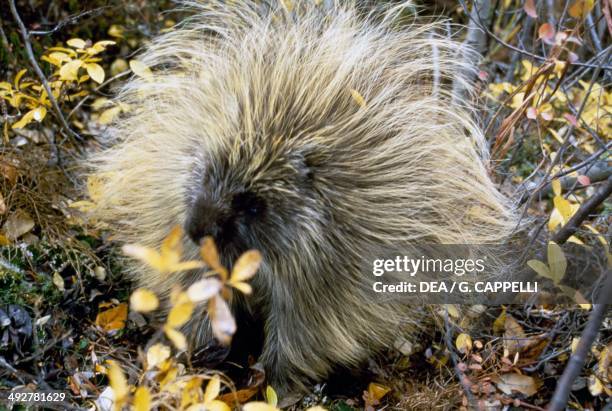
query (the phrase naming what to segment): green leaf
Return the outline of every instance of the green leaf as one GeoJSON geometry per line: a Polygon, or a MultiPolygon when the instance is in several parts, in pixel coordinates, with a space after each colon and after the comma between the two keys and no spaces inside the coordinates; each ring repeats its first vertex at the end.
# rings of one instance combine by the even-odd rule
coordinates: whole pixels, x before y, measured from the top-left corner
{"type": "Polygon", "coordinates": [[[552,279],[556,286],[563,279],[567,267],[567,263],[566,258],[563,251],[559,245],[552,241],[548,243],[547,257],[548,259],[548,265],[552,278],[552,279]]]}

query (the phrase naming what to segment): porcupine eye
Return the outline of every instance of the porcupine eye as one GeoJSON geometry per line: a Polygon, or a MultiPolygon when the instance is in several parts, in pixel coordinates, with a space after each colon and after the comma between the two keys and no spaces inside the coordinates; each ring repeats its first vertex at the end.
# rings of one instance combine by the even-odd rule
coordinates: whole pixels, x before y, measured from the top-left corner
{"type": "Polygon", "coordinates": [[[238,194],[234,196],[232,203],[232,207],[236,212],[242,213],[248,217],[253,218],[262,215],[265,210],[265,201],[258,196],[250,192],[244,192],[238,194]]]}

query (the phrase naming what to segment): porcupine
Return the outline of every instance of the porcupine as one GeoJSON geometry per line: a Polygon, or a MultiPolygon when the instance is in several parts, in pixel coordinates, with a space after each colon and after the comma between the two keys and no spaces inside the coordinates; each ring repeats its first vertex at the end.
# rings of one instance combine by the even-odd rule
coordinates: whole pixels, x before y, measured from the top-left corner
{"type": "MultiPolygon", "coordinates": [[[[173,30],[153,40],[139,59],[152,69],[152,75],[129,79],[117,101],[129,109],[108,129],[110,147],[93,157],[94,173],[104,176],[96,218],[109,224],[117,240],[157,247],[172,228],[179,224],[185,228],[184,245],[188,255],[196,255],[199,242],[206,236],[213,236],[225,264],[230,264],[243,250],[258,249],[264,260],[253,281],[254,297],[234,304],[233,309],[257,312],[264,321],[264,341],[260,359],[273,386],[280,392],[303,391],[310,383],[323,380],[338,366],[353,368],[394,341],[398,323],[410,322],[415,329],[424,314],[419,307],[373,301],[360,285],[364,275],[359,264],[372,248],[420,242],[476,244],[500,243],[516,228],[517,213],[511,202],[498,191],[487,173],[487,144],[467,102],[453,102],[451,82],[462,83],[463,90],[471,90],[463,45],[441,34],[439,23],[397,22],[401,6],[369,13],[350,3],[317,4],[307,1],[230,2],[214,1],[184,3],[194,14],[173,30]]],[[[130,269],[141,285],[165,295],[177,284],[186,285],[200,277],[192,273],[163,276],[139,265],[130,269]]],[[[204,314],[190,326],[194,346],[206,345],[212,337],[204,314]]]]}

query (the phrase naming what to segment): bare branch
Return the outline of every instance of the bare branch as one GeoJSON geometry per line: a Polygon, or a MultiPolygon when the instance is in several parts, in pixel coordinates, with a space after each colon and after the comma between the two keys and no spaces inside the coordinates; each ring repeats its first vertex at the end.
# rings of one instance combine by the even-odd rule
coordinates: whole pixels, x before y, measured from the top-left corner
{"type": "Polygon", "coordinates": [[[91,10],[87,10],[83,12],[69,16],[56,24],[52,29],[45,31],[30,31],[29,34],[31,36],[40,36],[49,35],[54,33],[58,31],[64,27],[70,25],[75,24],[84,17],[89,16],[94,17],[100,15],[103,11],[107,9],[112,8],[112,6],[102,6],[91,10]]]}
{"type": "Polygon", "coordinates": [[[561,244],[566,242],[568,238],[572,236],[577,230],[583,221],[602,203],[612,194],[612,176],[610,176],[598,191],[591,197],[582,204],[578,210],[566,224],[552,237],[552,241],[561,244]]]}
{"type": "MultiPolygon", "coordinates": [[[[476,22],[482,30],[483,30],[496,41],[508,48],[512,50],[531,57],[537,60],[542,61],[547,61],[548,58],[528,51],[515,46],[508,43],[489,30],[489,29],[480,19],[478,15],[476,21],[476,22]]],[[[588,63],[572,62],[566,62],[570,65],[583,67],[596,68],[602,68],[606,70],[612,70],[612,65],[596,65],[588,63]]],[[[459,2],[465,10],[466,9],[465,0],[459,0],[459,2]]],[[[470,20],[474,19],[470,13],[470,20]]],[[[603,60],[607,62],[606,58],[603,60]]]]}
{"type": "Polygon", "coordinates": [[[34,54],[30,40],[30,34],[24,24],[20,17],[15,4],[15,0],[9,0],[9,4],[12,15],[19,28],[21,36],[24,42],[24,46],[30,63],[36,74],[39,78],[47,94],[57,118],[60,122],[62,126],[71,136],[80,141],[83,139],[77,133],[72,130],[63,115],[58,103],[53,94],[49,84],[42,70],[38,64],[34,54]]]}
{"type": "MultiPolygon", "coordinates": [[[[475,63],[471,61],[473,55],[470,50],[475,50],[480,54],[484,53],[486,46],[486,33],[477,22],[483,22],[481,16],[484,16],[484,24],[488,24],[490,16],[490,0],[474,0],[471,11],[469,13],[470,19],[467,31],[467,36],[463,43],[461,50],[461,60],[466,63],[466,68],[475,63]]],[[[466,80],[471,81],[472,72],[466,71],[455,80],[453,86],[453,100],[458,101],[463,100],[465,92],[463,82],[466,80]]],[[[465,3],[461,2],[466,14],[468,13],[465,3]]]]}
{"type": "MultiPolygon", "coordinates": [[[[604,318],[608,310],[609,304],[594,304],[587,324],[581,336],[576,350],[571,356],[567,366],[558,382],[547,411],[560,411],[564,410],[570,393],[572,384],[579,375],[585,362],[590,349],[597,336],[604,318]]],[[[612,276],[608,273],[601,291],[601,296],[607,296],[612,295],[612,276]]]]}

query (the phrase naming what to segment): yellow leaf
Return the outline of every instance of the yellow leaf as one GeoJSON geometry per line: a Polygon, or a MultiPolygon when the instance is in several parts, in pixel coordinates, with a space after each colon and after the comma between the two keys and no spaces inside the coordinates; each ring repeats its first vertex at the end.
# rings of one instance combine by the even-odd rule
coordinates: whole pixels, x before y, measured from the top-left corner
{"type": "Polygon", "coordinates": [[[561,181],[558,179],[554,179],[551,183],[553,192],[555,195],[556,196],[561,196],[562,192],[561,181]]]}
{"type": "Polygon", "coordinates": [[[91,109],[97,111],[101,109],[112,105],[112,103],[108,98],[104,97],[99,97],[94,100],[91,105],[91,109]]]}
{"type": "Polygon", "coordinates": [[[351,95],[355,102],[361,107],[366,107],[366,102],[364,98],[358,91],[354,89],[350,89],[351,95]]]}
{"type": "Polygon", "coordinates": [[[218,397],[221,387],[221,381],[219,375],[214,375],[209,381],[206,387],[204,394],[204,403],[208,403],[211,402],[218,397]]]}
{"type": "Polygon", "coordinates": [[[99,41],[92,45],[93,46],[86,51],[92,55],[94,55],[99,53],[105,50],[108,46],[115,45],[116,43],[115,41],[107,40],[101,40],[103,41],[99,41]]]}
{"type": "Polygon", "coordinates": [[[72,59],[69,55],[63,52],[51,52],[49,55],[49,57],[62,63],[71,61],[72,59]]]}
{"type": "Polygon", "coordinates": [[[577,0],[570,6],[569,11],[570,16],[577,19],[585,17],[592,9],[594,7],[595,1],[593,0],[577,0]]]}
{"type": "Polygon", "coordinates": [[[248,403],[243,405],[242,409],[245,411],[278,411],[278,408],[264,402],[250,402],[248,403]]]}
{"type": "Polygon", "coordinates": [[[584,245],[584,242],[580,240],[580,239],[573,235],[568,238],[567,242],[576,243],[574,244],[584,245]]]}
{"type": "Polygon", "coordinates": [[[448,312],[448,315],[453,318],[456,319],[460,318],[460,314],[458,309],[456,305],[452,304],[445,304],[443,305],[445,313],[446,312],[448,312]]]}
{"type": "Polygon", "coordinates": [[[499,316],[498,316],[494,322],[493,327],[493,331],[495,334],[499,334],[503,332],[505,328],[505,323],[507,314],[506,313],[506,307],[502,307],[502,311],[499,316]]]}
{"type": "Polygon", "coordinates": [[[527,263],[528,266],[534,270],[537,274],[541,276],[552,280],[553,276],[548,266],[544,263],[540,261],[536,260],[529,260],[527,263]]]}
{"type": "Polygon", "coordinates": [[[175,226],[163,241],[160,250],[160,252],[164,259],[168,260],[168,262],[178,262],[182,253],[182,247],[181,242],[182,230],[179,226],[175,226]]]}
{"type": "Polygon", "coordinates": [[[179,351],[185,351],[187,348],[187,341],[184,335],[180,332],[172,328],[165,326],[164,331],[167,337],[174,345],[179,351]]]}
{"type": "Polygon", "coordinates": [[[10,245],[10,241],[5,235],[1,234],[0,235],[0,246],[6,246],[10,245]]]}
{"type": "Polygon", "coordinates": [[[108,332],[123,329],[125,326],[125,322],[127,318],[127,304],[123,303],[107,310],[98,313],[97,317],[95,322],[97,326],[108,332]]]}
{"type": "Polygon", "coordinates": [[[177,328],[183,325],[190,319],[193,312],[194,307],[192,302],[188,301],[175,305],[170,311],[167,318],[166,323],[167,326],[173,328],[177,328]]]}
{"type": "Polygon", "coordinates": [[[277,407],[278,403],[278,397],[275,391],[272,386],[268,385],[266,388],[266,393],[265,397],[268,404],[274,407],[277,407]]]}
{"type": "Polygon", "coordinates": [[[80,59],[75,59],[65,64],[60,68],[59,72],[61,80],[72,81],[76,81],[78,78],[78,71],[83,63],[80,59]]]}
{"type": "Polygon", "coordinates": [[[130,299],[130,305],[133,310],[139,312],[149,312],[157,309],[159,305],[159,302],[157,297],[154,293],[147,289],[139,288],[132,293],[130,299]]]}
{"type": "Polygon", "coordinates": [[[242,282],[249,279],[253,277],[257,271],[261,263],[262,258],[260,253],[255,250],[249,250],[240,256],[233,267],[230,279],[230,284],[238,282],[242,282]]]}
{"type": "Polygon", "coordinates": [[[122,404],[124,403],[127,398],[129,391],[129,386],[127,380],[120,367],[115,361],[109,359],[108,364],[108,374],[109,384],[114,394],[114,408],[117,410],[121,409],[122,404]]]}
{"type": "Polygon", "coordinates": [[[47,113],[47,111],[46,107],[42,106],[41,106],[34,109],[33,118],[35,121],[40,122],[44,119],[47,113]]]}
{"type": "Polygon", "coordinates": [[[95,63],[89,63],[85,65],[87,72],[92,79],[96,82],[100,84],[104,82],[105,74],[103,68],[99,65],[95,63]]]}
{"type": "Polygon", "coordinates": [[[34,113],[35,109],[32,109],[22,116],[20,120],[12,124],[11,128],[14,129],[19,129],[24,127],[34,120],[34,113]]]}
{"type": "Polygon", "coordinates": [[[21,69],[16,75],[14,79],[14,85],[15,89],[20,90],[19,83],[22,77],[26,74],[27,70],[28,69],[21,69]]]}
{"type": "Polygon", "coordinates": [[[108,35],[118,38],[123,38],[123,31],[124,31],[123,27],[115,24],[111,25],[108,31],[108,35]]]}
{"type": "Polygon", "coordinates": [[[606,239],[599,231],[589,224],[584,224],[585,227],[596,235],[598,240],[603,246],[607,248],[609,247],[608,242],[606,239]]]}
{"type": "Polygon", "coordinates": [[[252,294],[252,288],[248,283],[242,282],[235,282],[237,283],[232,283],[231,286],[237,289],[243,293],[243,294],[248,295],[252,294]]]}
{"type": "Polygon", "coordinates": [[[552,232],[557,226],[562,225],[564,221],[562,216],[558,209],[554,208],[549,219],[547,226],[548,226],[548,230],[552,232]]]}
{"type": "Polygon", "coordinates": [[[572,339],[571,346],[571,351],[573,354],[576,350],[578,346],[580,339],[579,337],[575,337],[572,339]]]}
{"type": "Polygon", "coordinates": [[[157,366],[166,360],[170,357],[171,352],[169,347],[160,343],[156,343],[149,348],[146,355],[147,361],[147,369],[153,368],[157,366]]]}
{"type": "Polygon", "coordinates": [[[205,404],[205,407],[206,411],[231,411],[231,409],[225,402],[218,400],[214,400],[210,402],[205,404]]]}
{"type": "Polygon", "coordinates": [[[71,57],[76,57],[77,55],[77,53],[73,50],[69,48],[61,47],[51,47],[47,49],[47,52],[56,51],[64,52],[65,53],[71,57]]]}
{"type": "Polygon", "coordinates": [[[57,290],[63,291],[65,290],[65,286],[63,277],[58,273],[60,272],[55,271],[53,275],[53,284],[59,289],[57,290]]]}
{"type": "Polygon", "coordinates": [[[149,411],[151,408],[151,395],[148,389],[144,386],[139,386],[136,390],[134,394],[134,398],[133,403],[134,407],[134,411],[149,411]]]}
{"type": "Polygon", "coordinates": [[[472,349],[472,340],[471,338],[468,334],[462,333],[457,336],[455,343],[457,350],[465,355],[468,352],[472,349]]]}
{"type": "Polygon", "coordinates": [[[566,258],[563,251],[559,245],[552,241],[548,243],[547,253],[547,257],[548,265],[554,284],[559,284],[563,278],[567,267],[567,263],[566,258]]]}
{"type": "Polygon", "coordinates": [[[563,139],[558,133],[558,132],[550,128],[548,130],[555,139],[561,144],[563,144],[563,139]]]}
{"type": "Polygon", "coordinates": [[[370,383],[368,386],[368,391],[370,398],[377,400],[377,401],[380,400],[392,390],[388,387],[381,384],[375,383],[370,383]]]}
{"type": "Polygon", "coordinates": [[[598,364],[598,371],[603,375],[604,375],[608,372],[608,368],[611,366],[612,358],[612,352],[610,348],[612,348],[612,344],[607,345],[609,346],[604,347],[602,351],[600,352],[598,364]]]}
{"type": "Polygon", "coordinates": [[[123,253],[144,262],[159,271],[163,270],[164,266],[161,260],[161,257],[158,252],[150,248],[142,246],[137,245],[133,245],[127,244],[122,247],[123,253]]]}
{"type": "Polygon", "coordinates": [[[97,175],[90,175],[87,179],[87,191],[88,195],[93,202],[98,202],[102,198],[102,194],[103,178],[97,175]]]}
{"type": "Polygon", "coordinates": [[[226,269],[221,265],[218,252],[213,240],[212,237],[206,236],[202,242],[200,250],[200,254],[202,259],[210,269],[220,274],[221,278],[226,281],[228,275],[226,269]]]}
{"type": "Polygon", "coordinates": [[[137,60],[132,59],[129,63],[129,65],[134,74],[138,76],[148,80],[152,79],[152,73],[149,67],[148,67],[143,63],[137,60]]]}
{"type": "Polygon", "coordinates": [[[72,38],[67,41],[66,44],[73,48],[82,49],[86,47],[86,42],[83,40],[79,38],[72,38]]]}
{"type": "Polygon", "coordinates": [[[590,392],[592,396],[598,396],[602,394],[604,389],[602,382],[594,375],[591,375],[588,380],[588,387],[590,392]]]}
{"type": "Polygon", "coordinates": [[[567,223],[573,214],[571,205],[569,201],[561,196],[555,196],[553,200],[554,205],[561,215],[565,223],[567,223]]]}
{"type": "Polygon", "coordinates": [[[121,107],[117,106],[109,108],[101,113],[97,120],[100,124],[104,125],[108,124],[122,111],[121,107]]]}

